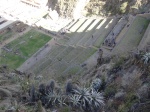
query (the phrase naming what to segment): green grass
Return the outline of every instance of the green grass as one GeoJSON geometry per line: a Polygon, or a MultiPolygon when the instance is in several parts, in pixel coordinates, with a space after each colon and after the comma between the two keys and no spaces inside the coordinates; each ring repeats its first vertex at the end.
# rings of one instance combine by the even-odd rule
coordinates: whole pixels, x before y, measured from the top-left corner
{"type": "Polygon", "coordinates": [[[62,45],[65,45],[68,41],[68,39],[66,39],[62,38],[62,39],[57,40],[58,43],[62,45]]]}
{"type": "Polygon", "coordinates": [[[70,68],[69,66],[69,68],[65,70],[63,74],[66,75],[74,75],[82,68],[79,66],[74,66],[70,68]]]}
{"type": "Polygon", "coordinates": [[[32,69],[33,71],[33,73],[37,74],[38,72],[43,70],[44,69],[52,63],[52,60],[50,58],[44,61],[44,62],[39,64],[38,66],[34,65],[34,69],[32,69]]]}
{"type": "Polygon", "coordinates": [[[46,56],[45,54],[45,57],[35,64],[33,68],[32,66],[31,72],[32,70],[35,74],[42,70],[46,69],[44,68],[49,68],[51,66],[55,63],[55,61],[61,60],[61,57],[64,57],[61,55],[65,54],[63,53],[67,51],[70,49],[67,50],[68,49],[64,46],[59,45],[56,45],[52,46],[52,47],[50,51],[46,56]]]}
{"type": "Polygon", "coordinates": [[[6,45],[12,52],[10,52],[2,51],[2,55],[4,56],[5,54],[5,58],[1,58],[0,62],[1,61],[0,65],[5,64],[6,64],[12,68],[16,68],[18,67],[29,58],[36,52],[37,52],[39,48],[40,48],[48,42],[48,41],[52,38],[46,35],[41,33],[34,30],[32,30],[28,32],[22,36],[17,39],[6,45]],[[16,52],[16,50],[19,55],[17,55],[13,52],[16,52]]]}
{"type": "Polygon", "coordinates": [[[52,52],[49,54],[47,55],[52,59],[53,59],[63,51],[66,47],[67,46],[59,46],[55,48],[54,48],[52,52]]]}
{"type": "Polygon", "coordinates": [[[6,31],[4,34],[0,35],[0,42],[2,42],[6,40],[7,40],[7,39],[12,37],[14,33],[10,30],[11,31],[6,31]]]}
{"type": "Polygon", "coordinates": [[[126,33],[126,34],[118,45],[114,48],[113,52],[116,53],[126,53],[126,52],[131,50],[137,47],[139,44],[144,34],[146,29],[147,29],[149,22],[150,21],[145,18],[138,16],[137,16],[129,28],[129,29],[126,33]]]}
{"type": "Polygon", "coordinates": [[[78,47],[73,50],[67,55],[62,59],[65,60],[67,62],[69,62],[81,53],[83,53],[81,52],[85,49],[82,47],[78,47]]]}
{"type": "Polygon", "coordinates": [[[62,60],[62,58],[63,58],[68,54],[75,48],[70,46],[69,46],[65,49],[64,50],[64,51],[56,57],[58,60],[62,60]]]}
{"type": "Polygon", "coordinates": [[[62,71],[63,72],[66,68],[67,70],[68,64],[64,62],[57,62],[53,64],[50,68],[54,71],[56,75],[61,75],[62,71]]]}
{"type": "Polygon", "coordinates": [[[88,48],[87,48],[79,55],[73,60],[72,59],[71,63],[81,64],[85,61],[97,51],[97,49],[90,47],[88,48]]]}

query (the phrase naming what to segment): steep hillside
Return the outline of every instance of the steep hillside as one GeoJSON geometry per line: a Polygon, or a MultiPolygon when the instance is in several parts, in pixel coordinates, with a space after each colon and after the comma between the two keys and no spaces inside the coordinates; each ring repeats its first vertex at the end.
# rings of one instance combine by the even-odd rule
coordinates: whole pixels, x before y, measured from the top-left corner
{"type": "MultiPolygon", "coordinates": [[[[110,16],[118,14],[136,14],[148,12],[150,11],[150,1],[148,0],[115,0],[87,0],[86,5],[84,9],[83,11],[82,9],[82,14],[85,16],[110,16]]],[[[60,16],[68,17],[72,17],[73,15],[74,10],[77,4],[80,0],[79,1],[75,0],[51,0],[48,5],[53,9],[57,10],[60,16]]],[[[81,3],[83,6],[84,8],[84,5],[81,1],[81,3]]]]}
{"type": "Polygon", "coordinates": [[[126,57],[111,57],[107,58],[99,56],[97,61],[97,65],[90,70],[85,72],[83,76],[76,76],[71,80],[61,83],[56,80],[49,79],[42,76],[35,76],[32,74],[28,74],[20,72],[16,70],[11,70],[4,66],[0,68],[0,98],[1,96],[0,104],[1,112],[6,112],[10,111],[19,112],[49,112],[53,111],[62,112],[103,112],[101,111],[110,112],[139,112],[143,111],[145,112],[149,112],[150,106],[150,74],[150,58],[149,54],[144,51],[139,51],[141,52],[136,52],[136,55],[133,53],[126,57]]]}
{"type": "Polygon", "coordinates": [[[150,7],[150,1],[148,0],[143,0],[145,1],[141,0],[142,1],[138,0],[90,0],[90,1],[85,8],[85,12],[84,10],[85,15],[90,16],[94,15],[101,16],[108,16],[118,14],[127,14],[129,13],[134,14],[148,12],[150,11],[149,9],[150,7]]]}

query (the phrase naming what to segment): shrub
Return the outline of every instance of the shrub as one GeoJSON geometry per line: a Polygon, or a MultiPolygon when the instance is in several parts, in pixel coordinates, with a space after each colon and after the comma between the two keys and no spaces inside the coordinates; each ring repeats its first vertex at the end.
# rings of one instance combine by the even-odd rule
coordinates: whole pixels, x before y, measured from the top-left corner
{"type": "Polygon", "coordinates": [[[125,3],[122,3],[120,7],[120,11],[122,14],[126,12],[126,9],[128,5],[128,2],[123,2],[125,3]]]}
{"type": "Polygon", "coordinates": [[[114,96],[117,91],[118,90],[114,87],[116,86],[110,86],[106,87],[106,88],[104,92],[104,95],[106,98],[114,96]]]}
{"type": "Polygon", "coordinates": [[[102,84],[102,81],[98,78],[96,78],[96,79],[92,81],[92,86],[91,84],[92,88],[96,91],[100,91],[99,90],[102,84]]]}

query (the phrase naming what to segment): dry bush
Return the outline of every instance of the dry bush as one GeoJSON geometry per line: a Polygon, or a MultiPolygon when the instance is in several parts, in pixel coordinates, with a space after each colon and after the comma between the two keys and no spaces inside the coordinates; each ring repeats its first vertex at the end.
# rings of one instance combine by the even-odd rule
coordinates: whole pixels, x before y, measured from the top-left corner
{"type": "Polygon", "coordinates": [[[139,73],[141,72],[135,69],[132,73],[127,72],[127,73],[123,75],[122,80],[122,86],[127,90],[125,91],[130,91],[131,93],[131,91],[135,92],[141,85],[142,82],[140,80],[140,76],[143,74],[139,73]]]}

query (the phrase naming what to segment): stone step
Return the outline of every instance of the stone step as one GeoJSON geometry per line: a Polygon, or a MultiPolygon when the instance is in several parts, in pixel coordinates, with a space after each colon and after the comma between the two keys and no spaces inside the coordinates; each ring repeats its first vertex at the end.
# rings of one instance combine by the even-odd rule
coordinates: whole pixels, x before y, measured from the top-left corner
{"type": "Polygon", "coordinates": [[[88,47],[87,46],[89,46],[92,45],[97,40],[97,38],[99,38],[99,36],[105,28],[107,24],[108,24],[111,19],[104,19],[98,26],[96,29],[95,32],[93,32],[93,34],[92,34],[91,37],[87,38],[87,40],[85,41],[84,46],[88,47]],[[92,36],[93,35],[93,36],[92,36]]]}
{"type": "Polygon", "coordinates": [[[81,41],[79,40],[82,39],[82,38],[85,34],[85,32],[87,29],[91,24],[94,20],[92,19],[88,19],[77,31],[74,35],[75,36],[71,37],[69,43],[68,41],[68,45],[75,45],[79,42],[77,41],[81,41]]]}
{"type": "Polygon", "coordinates": [[[92,43],[92,45],[98,48],[99,48],[104,41],[104,40],[111,31],[115,26],[118,22],[118,19],[120,19],[115,17],[110,21],[109,22],[105,27],[102,31],[101,29],[101,33],[100,31],[98,35],[97,37],[99,37],[95,40],[96,41],[92,43]]]}
{"type": "Polygon", "coordinates": [[[91,26],[90,24],[90,26],[85,33],[86,33],[82,38],[77,44],[77,45],[82,46],[86,43],[86,42],[92,35],[98,26],[103,20],[102,19],[100,20],[101,19],[96,19],[92,24],[91,26]]]}

